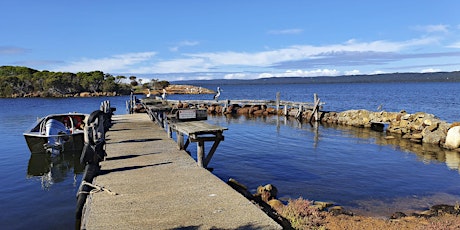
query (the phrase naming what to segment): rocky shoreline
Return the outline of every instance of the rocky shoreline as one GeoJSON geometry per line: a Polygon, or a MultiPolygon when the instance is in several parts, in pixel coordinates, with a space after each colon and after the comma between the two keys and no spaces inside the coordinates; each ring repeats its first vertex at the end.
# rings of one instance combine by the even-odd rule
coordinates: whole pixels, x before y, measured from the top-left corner
{"type": "MultiPolygon", "coordinates": [[[[59,98],[78,97],[94,97],[113,96],[130,95],[128,94],[122,94],[118,92],[114,91],[115,92],[89,92],[67,93],[63,94],[58,92],[34,92],[22,94],[15,94],[11,95],[11,98],[22,98],[45,97],[59,98]]],[[[214,94],[215,91],[205,88],[191,85],[170,85],[165,88],[167,94],[214,94]]],[[[149,94],[149,90],[146,87],[145,89],[133,90],[133,93],[137,95],[145,95],[149,94]]],[[[151,94],[160,96],[163,92],[163,89],[154,89],[150,91],[151,94]]]]}
{"type": "MultiPolygon", "coordinates": [[[[385,131],[387,134],[386,139],[392,139],[398,136],[416,143],[422,143],[436,145],[449,150],[454,150],[460,152],[460,122],[449,123],[438,118],[434,115],[423,112],[419,112],[412,114],[405,111],[395,112],[379,111],[375,112],[366,110],[348,110],[343,112],[323,111],[319,111],[319,122],[330,124],[349,126],[372,129],[376,131],[385,131]]],[[[249,105],[243,106],[236,104],[228,105],[227,109],[221,105],[217,103],[209,106],[205,105],[196,105],[201,109],[206,109],[208,114],[217,114],[232,115],[230,114],[257,116],[277,115],[282,116],[285,112],[281,110],[277,111],[275,108],[271,107],[256,105],[249,105]]],[[[299,108],[290,108],[287,112],[287,116],[295,117],[307,121],[312,117],[313,110],[303,110],[298,117],[299,112],[299,108]]],[[[182,108],[195,107],[181,102],[177,107],[182,108]]]]}
{"type": "Polygon", "coordinates": [[[451,229],[448,227],[455,227],[453,229],[460,227],[460,221],[457,217],[460,213],[460,204],[448,205],[444,204],[434,205],[425,210],[411,213],[396,212],[386,218],[377,218],[360,216],[330,202],[316,201],[312,201],[301,198],[290,200],[286,204],[277,199],[278,188],[271,184],[257,187],[256,193],[252,194],[246,186],[233,179],[228,179],[227,184],[256,205],[285,229],[369,229],[370,225],[374,229],[417,229],[429,227],[427,229],[451,229]]]}

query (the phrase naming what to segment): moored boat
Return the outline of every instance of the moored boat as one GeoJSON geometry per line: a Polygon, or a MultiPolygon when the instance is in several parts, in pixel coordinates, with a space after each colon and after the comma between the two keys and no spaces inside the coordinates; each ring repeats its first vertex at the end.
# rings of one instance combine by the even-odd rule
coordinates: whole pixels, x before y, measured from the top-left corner
{"type": "Polygon", "coordinates": [[[65,113],[63,114],[52,114],[39,119],[27,130],[23,134],[30,150],[32,154],[39,153],[51,153],[52,155],[56,155],[64,151],[82,151],[84,144],[84,130],[85,120],[88,116],[87,114],[79,113],[65,113]]]}

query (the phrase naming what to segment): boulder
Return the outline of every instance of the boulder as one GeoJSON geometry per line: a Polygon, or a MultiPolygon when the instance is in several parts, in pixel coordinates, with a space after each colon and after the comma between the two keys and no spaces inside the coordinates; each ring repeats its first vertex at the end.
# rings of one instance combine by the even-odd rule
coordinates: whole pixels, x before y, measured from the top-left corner
{"type": "Polygon", "coordinates": [[[257,189],[257,193],[253,196],[260,196],[263,201],[267,202],[272,199],[276,199],[277,194],[278,192],[277,188],[273,185],[272,184],[268,184],[264,186],[259,186],[257,189]]]}
{"type": "Polygon", "coordinates": [[[447,133],[445,144],[446,147],[450,149],[455,149],[460,147],[460,126],[456,126],[451,128],[450,128],[447,133]]]}
{"type": "Polygon", "coordinates": [[[257,116],[262,115],[263,115],[264,111],[265,110],[259,109],[261,110],[257,110],[253,111],[253,114],[257,116]]]}
{"type": "Polygon", "coordinates": [[[276,109],[271,107],[267,108],[266,111],[270,114],[276,114],[276,109]]]}
{"type": "Polygon", "coordinates": [[[79,96],[82,97],[90,97],[91,95],[91,93],[89,92],[81,92],[79,96]]]}
{"type": "Polygon", "coordinates": [[[268,201],[267,204],[270,205],[271,208],[275,210],[281,210],[284,206],[284,205],[280,200],[276,199],[272,199],[268,201]]]}
{"type": "Polygon", "coordinates": [[[237,114],[249,114],[249,108],[245,107],[246,108],[241,108],[237,109],[237,114]]]}
{"type": "Polygon", "coordinates": [[[435,144],[438,145],[441,141],[443,137],[444,136],[442,131],[438,130],[430,131],[430,129],[431,128],[427,127],[422,131],[423,138],[422,142],[425,143],[435,144]]]}

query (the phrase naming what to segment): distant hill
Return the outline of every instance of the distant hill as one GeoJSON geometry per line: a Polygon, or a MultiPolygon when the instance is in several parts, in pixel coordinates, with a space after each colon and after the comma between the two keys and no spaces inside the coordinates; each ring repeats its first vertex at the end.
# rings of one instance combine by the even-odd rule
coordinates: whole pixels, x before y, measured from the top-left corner
{"type": "Polygon", "coordinates": [[[234,84],[291,84],[326,83],[378,83],[401,82],[460,82],[460,71],[456,71],[452,72],[444,72],[422,73],[395,73],[387,74],[365,75],[350,75],[344,76],[322,77],[278,77],[254,79],[250,79],[246,80],[242,79],[233,79],[229,80],[225,79],[207,80],[197,80],[175,81],[170,83],[175,84],[189,84],[193,85],[212,84],[221,84],[225,85],[234,84]]]}

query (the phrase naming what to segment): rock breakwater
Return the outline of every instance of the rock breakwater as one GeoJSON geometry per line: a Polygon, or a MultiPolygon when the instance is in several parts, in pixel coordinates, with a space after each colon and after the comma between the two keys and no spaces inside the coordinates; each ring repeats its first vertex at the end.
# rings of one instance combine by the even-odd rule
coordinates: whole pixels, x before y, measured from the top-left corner
{"type": "MultiPolygon", "coordinates": [[[[460,127],[452,128],[460,126],[460,122],[449,123],[438,118],[434,115],[423,112],[409,113],[404,110],[397,112],[358,110],[348,110],[343,112],[325,111],[320,111],[318,117],[319,121],[324,123],[351,126],[365,128],[370,128],[379,131],[386,131],[388,140],[398,136],[416,143],[424,143],[438,145],[447,149],[457,149],[460,153],[460,127]]],[[[293,107],[286,111],[281,109],[277,110],[271,107],[262,105],[244,105],[232,104],[225,107],[218,103],[211,105],[200,105],[194,106],[186,103],[182,103],[178,106],[183,108],[196,107],[207,110],[208,114],[232,114],[257,116],[276,115],[283,115],[290,116],[309,121],[313,114],[313,110],[302,110],[300,113],[298,108],[293,107]]]]}

